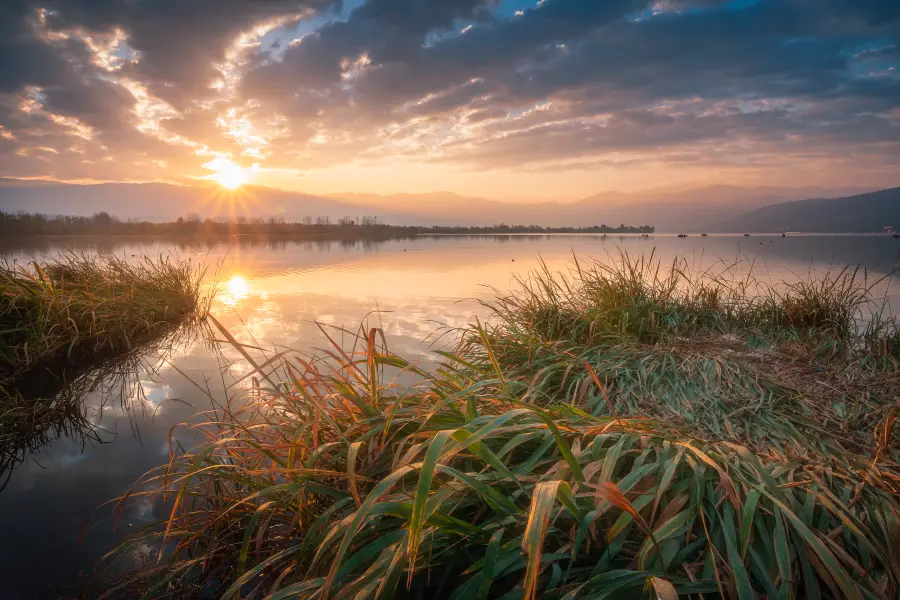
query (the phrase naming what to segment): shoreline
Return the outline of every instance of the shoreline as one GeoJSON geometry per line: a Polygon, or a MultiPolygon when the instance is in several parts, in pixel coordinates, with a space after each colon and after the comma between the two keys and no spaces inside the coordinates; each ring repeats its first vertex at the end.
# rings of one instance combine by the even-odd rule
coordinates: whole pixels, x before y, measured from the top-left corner
{"type": "Polygon", "coordinates": [[[311,234],[307,233],[241,233],[221,235],[206,235],[154,233],[110,233],[36,234],[7,235],[2,239],[19,242],[23,240],[90,239],[112,240],[119,239],[127,240],[136,239],[166,239],[190,241],[226,241],[232,239],[245,239],[274,238],[304,241],[329,240],[334,241],[384,241],[422,237],[490,237],[509,236],[524,237],[547,236],[572,237],[578,236],[591,237],[677,237],[683,235],[690,237],[779,237],[828,237],[841,236],[887,238],[894,238],[893,234],[873,232],[760,232],[745,233],[741,232],[715,233],[701,234],[700,232],[684,234],[673,232],[658,232],[646,234],[625,232],[619,233],[567,232],[554,231],[542,232],[425,232],[411,233],[387,233],[379,235],[336,235],[328,233],[311,234]]]}

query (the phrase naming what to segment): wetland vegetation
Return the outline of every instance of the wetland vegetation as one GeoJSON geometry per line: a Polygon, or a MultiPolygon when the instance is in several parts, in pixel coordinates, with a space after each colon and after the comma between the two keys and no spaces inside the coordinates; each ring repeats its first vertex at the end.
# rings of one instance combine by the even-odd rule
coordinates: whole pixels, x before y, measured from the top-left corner
{"type": "Polygon", "coordinates": [[[103,597],[216,598],[588,598],[885,598],[897,596],[900,570],[900,446],[897,433],[900,345],[897,322],[875,296],[876,284],[861,271],[845,270],[793,284],[773,284],[727,266],[697,273],[678,261],[669,266],[625,255],[615,265],[581,261],[563,275],[544,268],[519,281],[519,288],[488,303],[491,317],[461,330],[455,352],[444,352],[436,369],[413,364],[390,352],[379,329],[364,327],[356,333],[321,329],[331,348],[313,355],[282,352],[264,355],[238,341],[213,318],[220,334],[252,368],[202,422],[190,425],[205,441],[192,448],[172,444],[170,462],[149,473],[118,504],[162,498],[169,516],[136,532],[103,562],[107,568],[135,552],[153,550],[148,565],[108,585],[103,597]],[[353,334],[359,343],[347,349],[337,334],[353,334]]]}
{"type": "Polygon", "coordinates": [[[201,284],[204,273],[202,266],[168,257],[131,258],[109,254],[94,255],[69,253],[47,260],[24,263],[7,261],[0,264],[0,470],[6,472],[28,452],[59,436],[90,431],[80,401],[85,392],[115,383],[124,384],[149,349],[163,347],[180,326],[202,322],[208,309],[209,298],[202,295],[201,284]]]}

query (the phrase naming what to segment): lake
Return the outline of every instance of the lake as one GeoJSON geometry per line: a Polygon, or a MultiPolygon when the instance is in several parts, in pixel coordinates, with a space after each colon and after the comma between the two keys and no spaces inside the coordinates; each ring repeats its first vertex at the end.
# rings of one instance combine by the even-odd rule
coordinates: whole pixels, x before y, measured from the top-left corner
{"type": "MultiPolygon", "coordinates": [[[[437,359],[432,350],[452,346],[453,334],[435,335],[440,329],[464,326],[474,317],[485,318],[488,311],[478,302],[494,296],[489,286],[508,291],[516,274],[523,276],[543,262],[552,270],[569,268],[575,255],[611,262],[622,250],[634,256],[654,254],[665,264],[680,256],[695,268],[746,258],[734,272],[739,276],[752,270],[770,280],[792,279],[836,267],[863,265],[874,278],[891,273],[899,261],[900,240],[878,235],[717,236],[680,238],[662,235],[649,236],[524,235],[520,236],[447,236],[383,242],[255,242],[247,239],[216,246],[176,245],[158,240],[48,239],[0,247],[0,257],[21,261],[68,249],[114,252],[132,256],[174,253],[209,266],[208,277],[217,276],[220,282],[211,312],[239,341],[274,353],[284,348],[311,349],[328,345],[317,324],[354,330],[363,322],[382,328],[392,351],[424,364],[437,359]]],[[[88,438],[66,436],[47,445],[15,468],[0,496],[3,538],[0,542],[0,598],[11,600],[76,595],[79,575],[86,572],[127,533],[161,516],[162,505],[147,501],[128,504],[115,529],[113,506],[103,504],[125,492],[142,473],[168,460],[171,428],[213,407],[205,389],[218,398],[250,368],[230,355],[212,352],[209,341],[195,336],[178,339],[165,356],[149,355],[123,388],[119,379],[102,382],[85,400],[92,429],[88,438]]],[[[187,446],[194,438],[190,429],[176,429],[173,438],[187,446]]],[[[893,280],[889,278],[879,290],[898,301],[893,280]]]]}

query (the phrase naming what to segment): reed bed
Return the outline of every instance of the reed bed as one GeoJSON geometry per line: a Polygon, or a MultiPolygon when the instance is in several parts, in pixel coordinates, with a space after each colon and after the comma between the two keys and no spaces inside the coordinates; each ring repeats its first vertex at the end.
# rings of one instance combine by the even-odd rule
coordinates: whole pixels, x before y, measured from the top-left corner
{"type": "Polygon", "coordinates": [[[162,340],[181,324],[200,322],[208,310],[209,300],[201,295],[202,268],[189,262],[161,256],[137,258],[69,253],[47,260],[21,264],[8,261],[0,264],[0,471],[8,471],[28,452],[57,437],[83,430],[87,420],[79,399],[102,384],[108,374],[130,370],[126,366],[142,360],[141,345],[162,340]]]}
{"type": "Polygon", "coordinates": [[[575,261],[570,273],[552,273],[545,267],[518,282],[518,290],[488,303],[494,324],[465,333],[459,353],[472,362],[489,365],[488,349],[507,377],[528,381],[530,401],[543,405],[559,402],[573,403],[593,414],[651,417],[677,423],[703,438],[738,439],[751,444],[794,439],[799,431],[821,445],[835,444],[856,451],[870,447],[873,427],[896,408],[900,385],[898,324],[886,302],[873,294],[887,279],[849,268],[791,282],[772,283],[757,277],[748,263],[718,264],[699,273],[680,260],[665,268],[654,259],[622,255],[610,263],[575,261]]]}
{"type": "Polygon", "coordinates": [[[852,272],[833,274],[829,279],[764,289],[705,276],[688,277],[676,263],[671,270],[625,257],[615,266],[579,263],[565,277],[543,270],[522,281],[522,289],[493,302],[494,318],[463,331],[457,352],[444,354],[440,368],[426,371],[388,352],[377,329],[360,332],[360,346],[345,351],[338,342],[316,356],[294,355],[258,360],[217,323],[221,333],[252,365],[246,392],[230,392],[227,405],[193,426],[206,441],[191,449],[173,447],[169,464],[149,473],[118,504],[146,496],[163,500],[170,517],[138,532],[103,561],[107,567],[136,551],[156,549],[147,566],[111,586],[101,597],[282,599],[415,598],[740,598],[894,598],[900,589],[900,449],[894,427],[897,411],[896,325],[863,309],[873,289],[852,272]]]}
{"type": "Polygon", "coordinates": [[[9,262],[0,263],[0,386],[6,387],[27,371],[54,361],[120,353],[131,349],[143,340],[205,310],[200,289],[203,272],[196,265],[168,257],[130,259],[113,255],[72,254],[61,255],[53,259],[22,264],[9,262]]]}

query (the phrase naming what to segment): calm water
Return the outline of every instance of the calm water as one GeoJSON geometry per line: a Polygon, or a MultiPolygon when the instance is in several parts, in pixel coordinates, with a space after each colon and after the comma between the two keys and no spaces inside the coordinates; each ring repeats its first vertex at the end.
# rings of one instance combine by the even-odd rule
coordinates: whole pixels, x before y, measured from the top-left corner
{"type": "MultiPolygon", "coordinates": [[[[453,340],[431,335],[441,326],[463,326],[475,315],[486,316],[478,301],[494,295],[484,284],[509,290],[513,274],[525,274],[543,259],[551,269],[566,269],[575,255],[612,261],[621,249],[633,255],[654,253],[664,262],[684,256],[694,265],[709,265],[720,259],[731,262],[741,254],[756,263],[754,269],[774,279],[788,279],[836,266],[863,265],[877,275],[890,273],[898,261],[900,241],[884,236],[699,237],[557,236],[513,236],[505,237],[441,237],[379,243],[291,243],[177,247],[153,241],[119,243],[106,240],[101,250],[133,255],[171,253],[216,265],[223,284],[213,304],[213,313],[240,341],[269,349],[283,348],[310,349],[327,344],[314,321],[354,329],[364,319],[384,329],[391,350],[408,358],[430,361],[432,349],[453,340]]],[[[130,504],[120,518],[118,534],[113,531],[112,506],[97,507],[126,491],[140,474],[168,460],[168,434],[173,426],[212,406],[194,383],[217,392],[248,370],[240,362],[224,369],[222,360],[198,339],[178,343],[168,359],[140,372],[127,411],[118,397],[95,393],[86,397],[94,433],[103,443],[66,439],[55,441],[16,469],[0,497],[0,599],[55,598],[64,593],[75,595],[74,583],[128,531],[159,517],[160,508],[149,502],[130,504]]],[[[69,248],[97,250],[96,240],[38,240],[33,247],[0,248],[0,254],[19,261],[69,248]]],[[[175,437],[185,444],[191,444],[190,432],[176,430],[175,437]]],[[[886,293],[895,297],[892,283],[886,293]]]]}

